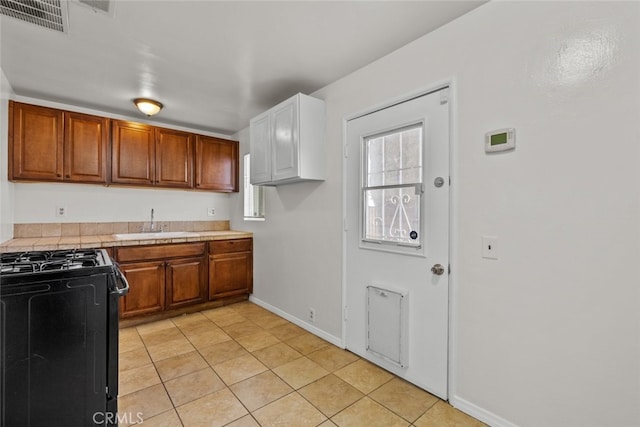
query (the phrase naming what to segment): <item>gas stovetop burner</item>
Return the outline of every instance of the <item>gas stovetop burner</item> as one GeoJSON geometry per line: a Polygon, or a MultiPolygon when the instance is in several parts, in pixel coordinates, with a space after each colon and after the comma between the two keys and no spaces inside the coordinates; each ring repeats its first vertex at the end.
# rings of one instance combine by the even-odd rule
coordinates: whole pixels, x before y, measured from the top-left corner
{"type": "Polygon", "coordinates": [[[33,273],[43,271],[72,270],[100,266],[99,250],[91,249],[78,249],[75,250],[35,251],[10,253],[0,254],[0,273],[8,275],[26,273],[33,273]]]}
{"type": "Polygon", "coordinates": [[[16,262],[12,263],[0,263],[0,274],[24,273],[37,271],[37,267],[36,264],[30,263],[25,263],[16,262]]]}
{"type": "Polygon", "coordinates": [[[91,249],[87,250],[79,249],[81,250],[63,250],[59,251],[51,252],[50,259],[82,259],[97,258],[97,252],[91,249]]]}
{"type": "Polygon", "coordinates": [[[4,264],[9,263],[27,263],[45,261],[48,257],[46,252],[19,252],[15,253],[10,253],[0,254],[0,263],[4,264]]]}
{"type": "Polygon", "coordinates": [[[40,271],[62,270],[66,270],[75,269],[86,267],[92,267],[97,265],[96,258],[85,257],[83,258],[53,259],[49,261],[41,263],[39,267],[40,271]]]}

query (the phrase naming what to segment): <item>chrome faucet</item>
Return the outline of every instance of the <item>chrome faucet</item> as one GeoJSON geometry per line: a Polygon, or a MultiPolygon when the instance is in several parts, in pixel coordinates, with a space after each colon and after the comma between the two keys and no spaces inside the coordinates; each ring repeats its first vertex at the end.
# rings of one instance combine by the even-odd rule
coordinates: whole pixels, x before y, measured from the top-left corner
{"type": "Polygon", "coordinates": [[[151,211],[150,224],[150,232],[154,232],[155,231],[154,214],[154,210],[152,207],[151,211]]]}

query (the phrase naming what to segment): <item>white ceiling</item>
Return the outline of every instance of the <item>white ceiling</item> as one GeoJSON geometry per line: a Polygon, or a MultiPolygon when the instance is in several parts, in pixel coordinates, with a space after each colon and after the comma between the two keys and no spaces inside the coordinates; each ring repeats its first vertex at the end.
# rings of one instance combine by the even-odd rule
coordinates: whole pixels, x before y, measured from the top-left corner
{"type": "Polygon", "coordinates": [[[4,16],[1,17],[0,65],[16,94],[135,117],[132,99],[140,96],[156,98],[166,106],[155,118],[156,122],[227,134],[231,134],[247,126],[250,118],[298,92],[310,93],[360,68],[481,5],[483,1],[198,1],[118,0],[112,16],[97,12],[72,0],[68,4],[68,33],[61,33],[4,16]]]}

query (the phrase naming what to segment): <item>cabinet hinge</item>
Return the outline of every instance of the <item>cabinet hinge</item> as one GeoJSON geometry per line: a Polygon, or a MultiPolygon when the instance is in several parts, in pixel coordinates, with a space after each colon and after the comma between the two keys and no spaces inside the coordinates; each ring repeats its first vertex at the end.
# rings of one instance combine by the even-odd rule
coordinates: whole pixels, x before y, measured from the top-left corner
{"type": "Polygon", "coordinates": [[[347,306],[344,306],[343,311],[343,317],[344,321],[347,321],[348,319],[348,311],[347,306]]]}
{"type": "Polygon", "coordinates": [[[344,144],[343,148],[343,152],[344,158],[348,158],[348,144],[344,144]]]}

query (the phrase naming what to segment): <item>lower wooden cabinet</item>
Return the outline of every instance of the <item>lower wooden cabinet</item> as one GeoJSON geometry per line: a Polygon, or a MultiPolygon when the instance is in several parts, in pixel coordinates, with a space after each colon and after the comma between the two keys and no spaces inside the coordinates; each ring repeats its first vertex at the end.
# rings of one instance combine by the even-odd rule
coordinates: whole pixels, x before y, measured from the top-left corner
{"type": "Polygon", "coordinates": [[[113,255],[130,286],[129,294],[120,299],[120,318],[124,319],[155,314],[170,315],[169,311],[188,308],[199,304],[203,306],[210,301],[216,301],[250,294],[253,290],[253,238],[243,238],[205,242],[118,247],[113,250],[113,255]]]}
{"type": "Polygon", "coordinates": [[[203,302],[207,300],[206,262],[205,243],[153,245],[116,248],[115,255],[117,261],[130,286],[129,293],[121,299],[120,317],[125,318],[156,313],[166,310],[203,302]]]}
{"type": "Polygon", "coordinates": [[[222,240],[209,242],[209,300],[226,297],[252,293],[253,289],[253,264],[252,239],[236,239],[232,240],[222,240]]]}
{"type": "Polygon", "coordinates": [[[152,262],[141,262],[121,264],[120,269],[127,279],[130,285],[129,293],[125,297],[121,298],[121,308],[120,313],[122,318],[140,315],[155,313],[163,310],[165,305],[165,264],[162,260],[152,262]]]}
{"type": "Polygon", "coordinates": [[[206,270],[204,256],[198,258],[170,260],[166,262],[166,308],[171,309],[206,301],[206,270]]]}

